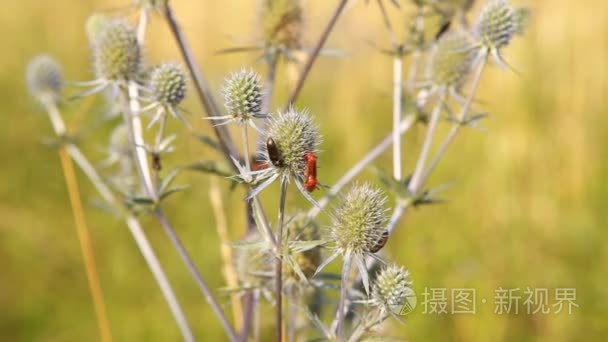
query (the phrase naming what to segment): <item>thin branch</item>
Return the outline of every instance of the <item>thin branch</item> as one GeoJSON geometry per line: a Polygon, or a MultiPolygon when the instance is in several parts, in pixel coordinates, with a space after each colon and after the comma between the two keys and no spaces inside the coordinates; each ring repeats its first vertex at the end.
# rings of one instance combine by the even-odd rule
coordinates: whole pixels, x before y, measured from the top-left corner
{"type": "MultiPolygon", "coordinates": [[[[217,178],[211,178],[210,182],[209,197],[213,210],[215,218],[217,231],[221,245],[220,249],[222,258],[224,277],[229,288],[238,288],[237,274],[234,268],[234,260],[232,250],[229,245],[230,240],[228,234],[226,214],[217,178]]],[[[231,302],[235,329],[242,327],[242,315],[243,313],[242,304],[237,293],[231,293],[231,302]]]]}
{"type": "Polygon", "coordinates": [[[63,147],[59,149],[59,153],[71,205],[76,228],[89,286],[96,314],[101,341],[106,342],[112,341],[112,336],[111,331],[97,269],[91,235],[85,218],[78,185],[72,162],[67,151],[63,147]]]}
{"type": "Polygon", "coordinates": [[[433,141],[437,126],[443,106],[444,106],[446,90],[443,87],[440,91],[439,98],[433,109],[424,142],[413,173],[411,180],[408,185],[408,190],[410,194],[415,195],[421,186],[421,178],[433,141]]]}
{"type": "Polygon", "coordinates": [[[457,121],[453,126],[445,139],[440,146],[436,154],[431,161],[428,168],[425,171],[422,177],[422,183],[426,182],[434,170],[456,136],[467,116],[473,101],[474,96],[477,91],[481,77],[487,61],[486,57],[483,53],[480,56],[481,62],[475,74],[469,95],[458,116],[457,121]]]}
{"type": "MultiPolygon", "coordinates": [[[[139,249],[155,279],[179,327],[185,341],[194,341],[194,337],[179,303],[163,269],[158,260],[138,220],[133,215],[126,215],[125,221],[139,249]]],[[[71,143],[67,143],[64,145],[67,152],[91,182],[104,200],[111,206],[117,206],[117,202],[109,188],[86,157],[82,153],[78,147],[71,143]]],[[[47,111],[52,122],[57,136],[63,135],[65,131],[61,132],[61,127],[66,127],[56,106],[53,102],[46,101],[46,105],[47,111]]]]}
{"type": "Polygon", "coordinates": [[[282,330],[283,326],[282,321],[282,295],[283,283],[282,278],[283,256],[283,233],[284,227],[285,205],[287,193],[287,180],[282,178],[281,181],[281,185],[279,209],[276,246],[276,251],[275,278],[276,308],[275,315],[275,333],[277,342],[282,342],[282,330]]]}
{"type": "Polygon", "coordinates": [[[348,282],[350,273],[351,261],[351,256],[347,254],[344,258],[343,268],[342,269],[341,286],[340,297],[338,307],[337,333],[336,334],[338,342],[344,341],[344,326],[346,314],[346,309],[347,289],[349,286],[348,282]]]}
{"type": "Polygon", "coordinates": [[[392,129],[393,137],[393,177],[399,181],[402,177],[402,166],[401,143],[401,134],[399,130],[399,125],[401,116],[402,104],[402,70],[403,62],[400,54],[396,54],[393,60],[393,131],[392,129]]]}
{"type": "Polygon", "coordinates": [[[157,218],[165,232],[171,241],[196,282],[199,288],[202,292],[205,298],[218,318],[230,341],[238,341],[238,337],[229,322],[217,301],[198,270],[196,266],[191,258],[164,214],[158,207],[154,212],[155,217],[157,218]]]}
{"type": "MultiPolygon", "coordinates": [[[[163,7],[162,11],[165,18],[175,39],[181,54],[186,64],[200,101],[206,112],[209,117],[222,115],[220,110],[206,81],[200,69],[197,65],[186,39],[173,13],[171,6],[167,3],[163,7]]],[[[228,130],[223,126],[212,126],[217,137],[225,159],[234,170],[238,171],[232,162],[230,156],[238,157],[239,155],[228,130]]]]}
{"type": "MultiPolygon", "coordinates": [[[[193,277],[204,297],[210,305],[231,341],[236,341],[237,337],[234,331],[213,295],[207,286],[196,266],[185,249],[175,231],[170,224],[158,205],[154,211],[154,215],[160,223],[165,232],[180,256],[186,267],[193,277]]],[[[130,136],[132,141],[141,141],[143,146],[143,139],[142,132],[136,130],[133,124],[129,125],[129,122],[133,123],[132,117],[138,117],[133,114],[137,100],[130,97],[131,93],[127,91],[127,94],[122,94],[123,110],[130,136]]],[[[147,156],[134,153],[134,157],[141,179],[144,180],[150,177],[150,170],[148,167],[147,156]]],[[[153,185],[142,182],[144,187],[145,193],[154,200],[158,200],[158,194],[153,185]]]]}
{"type": "Polygon", "coordinates": [[[324,30],[315,47],[313,51],[309,57],[305,65],[303,70],[298,79],[295,87],[290,96],[286,107],[288,107],[294,103],[297,99],[309,73],[314,63],[337,21],[344,8],[348,1],[349,0],[340,0],[340,1],[330,20],[324,30]]]}

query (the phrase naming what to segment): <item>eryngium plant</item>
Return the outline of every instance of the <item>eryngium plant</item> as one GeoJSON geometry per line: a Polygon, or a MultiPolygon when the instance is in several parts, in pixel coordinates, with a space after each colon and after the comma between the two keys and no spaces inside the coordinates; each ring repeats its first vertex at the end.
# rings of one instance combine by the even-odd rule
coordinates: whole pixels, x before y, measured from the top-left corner
{"type": "Polygon", "coordinates": [[[371,304],[378,307],[385,312],[392,312],[395,308],[404,304],[406,297],[412,295],[413,291],[411,286],[412,282],[409,276],[409,272],[404,268],[391,263],[390,265],[383,267],[377,275],[372,288],[371,304]]]}
{"type": "Polygon", "coordinates": [[[457,90],[463,85],[472,68],[475,55],[472,40],[468,34],[464,32],[454,32],[442,36],[435,47],[431,57],[431,62],[428,71],[428,77],[431,84],[436,87],[445,86],[457,90]]]}
{"type": "Polygon", "coordinates": [[[230,116],[239,123],[244,123],[254,118],[265,118],[262,112],[263,92],[259,75],[253,70],[242,69],[226,79],[222,92],[225,106],[230,116]]]}
{"type": "Polygon", "coordinates": [[[142,65],[142,55],[141,48],[137,40],[136,34],[129,24],[121,20],[114,19],[104,23],[97,35],[93,35],[94,40],[92,45],[94,66],[95,73],[98,79],[109,81],[125,81],[137,79],[140,73],[142,65]]]}
{"type": "Polygon", "coordinates": [[[60,95],[64,82],[61,67],[51,56],[45,54],[33,58],[27,67],[26,74],[26,81],[30,95],[40,101],[47,100],[56,101],[60,99],[60,95]]]}

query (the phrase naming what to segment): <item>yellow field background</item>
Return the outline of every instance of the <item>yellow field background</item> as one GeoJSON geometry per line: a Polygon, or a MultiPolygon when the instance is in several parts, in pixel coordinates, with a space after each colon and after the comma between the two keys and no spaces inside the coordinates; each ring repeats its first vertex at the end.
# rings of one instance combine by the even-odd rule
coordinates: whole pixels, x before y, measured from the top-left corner
{"type": "MultiPolygon", "coordinates": [[[[608,258],[607,239],[608,165],[605,147],[608,139],[608,3],[603,0],[562,0],[512,1],[515,5],[527,5],[533,10],[529,30],[505,50],[505,57],[518,73],[490,67],[483,77],[476,108],[491,113],[482,130],[463,129],[431,180],[431,185],[450,184],[443,204],[411,210],[387,246],[389,257],[410,269],[420,304],[424,288],[475,288],[477,296],[476,315],[424,315],[420,305],[404,325],[390,324],[392,335],[415,341],[602,341],[608,336],[608,258]],[[526,314],[522,305],[519,314],[494,314],[495,289],[505,289],[548,288],[552,298],[555,288],[576,288],[578,306],[571,314],[526,314]]],[[[98,339],[96,323],[57,152],[41,142],[53,133],[46,117],[28,96],[23,78],[26,61],[40,52],[49,52],[63,64],[67,80],[92,79],[89,51],[83,26],[87,16],[96,11],[111,13],[128,1],[21,0],[3,2],[0,12],[0,94],[0,341],[86,341],[98,339]]],[[[377,7],[353,0],[329,39],[328,46],[349,52],[345,58],[325,57],[317,61],[297,105],[309,108],[324,134],[319,174],[321,181],[330,184],[390,131],[392,61],[367,45],[368,39],[387,45],[377,7]]],[[[178,341],[180,335],[160,293],[122,221],[94,207],[95,191],[79,172],[79,176],[115,341],[178,341]]],[[[217,90],[225,74],[246,65],[264,71],[255,54],[217,55],[216,50],[256,40],[257,1],[234,0],[174,1],[175,12],[211,85],[217,90]]],[[[218,240],[209,202],[209,177],[188,172],[177,179],[193,187],[169,199],[165,208],[185,244],[214,290],[224,286],[218,240]]],[[[213,315],[157,223],[149,217],[141,220],[200,340],[221,341],[224,337],[213,315]]],[[[154,15],[148,37],[147,59],[148,63],[180,59],[163,18],[154,15]]],[[[173,122],[169,129],[181,133],[177,143],[179,152],[167,158],[168,167],[217,157],[173,122]]],[[[308,0],[307,43],[314,43],[337,1],[308,0]]],[[[242,190],[230,192],[227,183],[222,187],[233,240],[243,237],[242,190]]],[[[106,125],[82,138],[83,149],[96,161],[103,159],[110,127],[106,125]]],[[[412,170],[424,133],[422,125],[406,135],[403,148],[407,171],[412,170]]],[[[64,105],[66,121],[89,129],[104,112],[94,108],[84,119],[77,116],[80,101],[64,105]]],[[[198,131],[211,132],[192,91],[184,106],[194,114],[188,118],[198,131]]],[[[284,104],[291,83],[285,69],[280,67],[275,106],[284,104]]],[[[276,188],[263,197],[273,218],[276,210],[276,188]]],[[[288,201],[288,209],[308,208],[294,191],[288,201]]],[[[390,169],[390,156],[385,154],[377,165],[390,169]]],[[[407,17],[393,15],[395,25],[405,25],[407,17]]],[[[266,322],[263,333],[271,337],[270,322],[266,322]]],[[[368,171],[360,179],[375,179],[368,171]]],[[[74,94],[78,89],[68,88],[66,94],[74,94]]],[[[229,308],[228,296],[220,299],[229,308]]]]}

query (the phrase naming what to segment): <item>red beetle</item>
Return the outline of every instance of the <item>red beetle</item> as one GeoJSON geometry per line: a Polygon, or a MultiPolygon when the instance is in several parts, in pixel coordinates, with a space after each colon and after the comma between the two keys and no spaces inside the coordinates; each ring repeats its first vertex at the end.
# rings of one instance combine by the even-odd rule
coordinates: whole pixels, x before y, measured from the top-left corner
{"type": "Polygon", "coordinates": [[[317,158],[314,153],[309,151],[305,153],[306,166],[305,181],[304,186],[307,191],[310,192],[314,191],[318,187],[317,172],[317,158]]]}

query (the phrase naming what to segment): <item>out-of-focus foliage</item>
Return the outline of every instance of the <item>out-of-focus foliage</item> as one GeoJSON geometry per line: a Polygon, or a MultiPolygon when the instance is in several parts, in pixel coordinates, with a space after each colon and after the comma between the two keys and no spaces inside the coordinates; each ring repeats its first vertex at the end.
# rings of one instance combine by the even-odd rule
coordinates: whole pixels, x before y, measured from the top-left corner
{"type": "MultiPolygon", "coordinates": [[[[608,119],[605,97],[608,92],[608,4],[602,0],[588,0],[584,4],[568,0],[511,2],[532,8],[526,38],[515,40],[503,56],[520,74],[491,68],[482,81],[477,108],[491,114],[482,131],[465,128],[431,180],[432,186],[452,181],[450,189],[442,194],[447,203],[412,210],[385,248],[395,261],[409,269],[420,306],[407,317],[408,325],[391,324],[394,334],[415,341],[431,340],[502,341],[530,340],[547,341],[600,340],[608,334],[607,294],[605,207],[608,196],[608,165],[605,154],[608,119]],[[569,314],[524,314],[499,315],[494,313],[495,288],[540,288],[577,288],[577,308],[569,314]],[[476,315],[424,315],[421,305],[424,287],[449,289],[474,288],[478,292],[476,315]]],[[[94,78],[84,22],[96,10],[113,10],[129,1],[93,1],[89,2],[24,0],[4,2],[0,17],[0,31],[6,50],[0,57],[0,89],[2,93],[0,145],[0,340],[79,341],[95,335],[96,325],[57,153],[40,142],[52,133],[48,121],[27,95],[23,73],[27,60],[41,52],[50,52],[62,63],[66,79],[85,80],[94,78]]],[[[353,52],[347,58],[318,60],[298,103],[310,108],[325,138],[319,172],[319,181],[330,184],[390,129],[390,60],[362,42],[370,39],[386,46],[385,33],[376,7],[359,2],[341,18],[327,45],[353,52]]],[[[162,297],[122,221],[101,210],[91,209],[86,212],[93,236],[111,323],[116,340],[168,341],[180,337],[162,297]]],[[[256,54],[214,55],[216,51],[241,41],[255,41],[256,1],[172,1],[210,83],[219,91],[223,75],[244,65],[255,66],[256,54]]],[[[186,173],[179,177],[193,188],[166,201],[166,210],[211,286],[222,287],[219,246],[208,199],[208,180],[198,174],[186,173]]],[[[198,336],[221,341],[223,334],[156,222],[144,218],[143,222],[198,336]]],[[[84,134],[87,127],[94,127],[105,114],[99,109],[87,112],[90,100],[64,105],[67,122],[82,128],[84,150],[101,161],[104,157],[110,129],[84,134]]],[[[149,62],[177,59],[178,54],[163,21],[153,15],[147,51],[149,62]]],[[[166,165],[185,165],[216,153],[183,133],[176,142],[179,152],[167,157],[166,165]]],[[[318,36],[334,5],[331,1],[307,1],[307,40],[318,36]]],[[[227,184],[224,190],[232,239],[243,238],[242,191],[230,192],[227,184]]],[[[183,106],[194,114],[188,118],[198,132],[211,132],[196,101],[189,94],[183,106]]],[[[409,171],[423,137],[416,129],[405,138],[404,151],[409,171]]],[[[288,82],[280,68],[275,104],[282,105],[288,94],[288,82]]],[[[96,209],[95,192],[81,176],[82,191],[88,204],[96,209]]],[[[394,23],[407,20],[391,12],[394,23]]],[[[291,206],[306,203],[291,196],[291,206]]],[[[276,190],[262,197],[275,200],[276,190]]],[[[184,130],[177,121],[169,129],[184,130]]],[[[391,165],[387,155],[379,166],[391,165]]],[[[220,299],[228,306],[228,296],[220,299]]]]}

